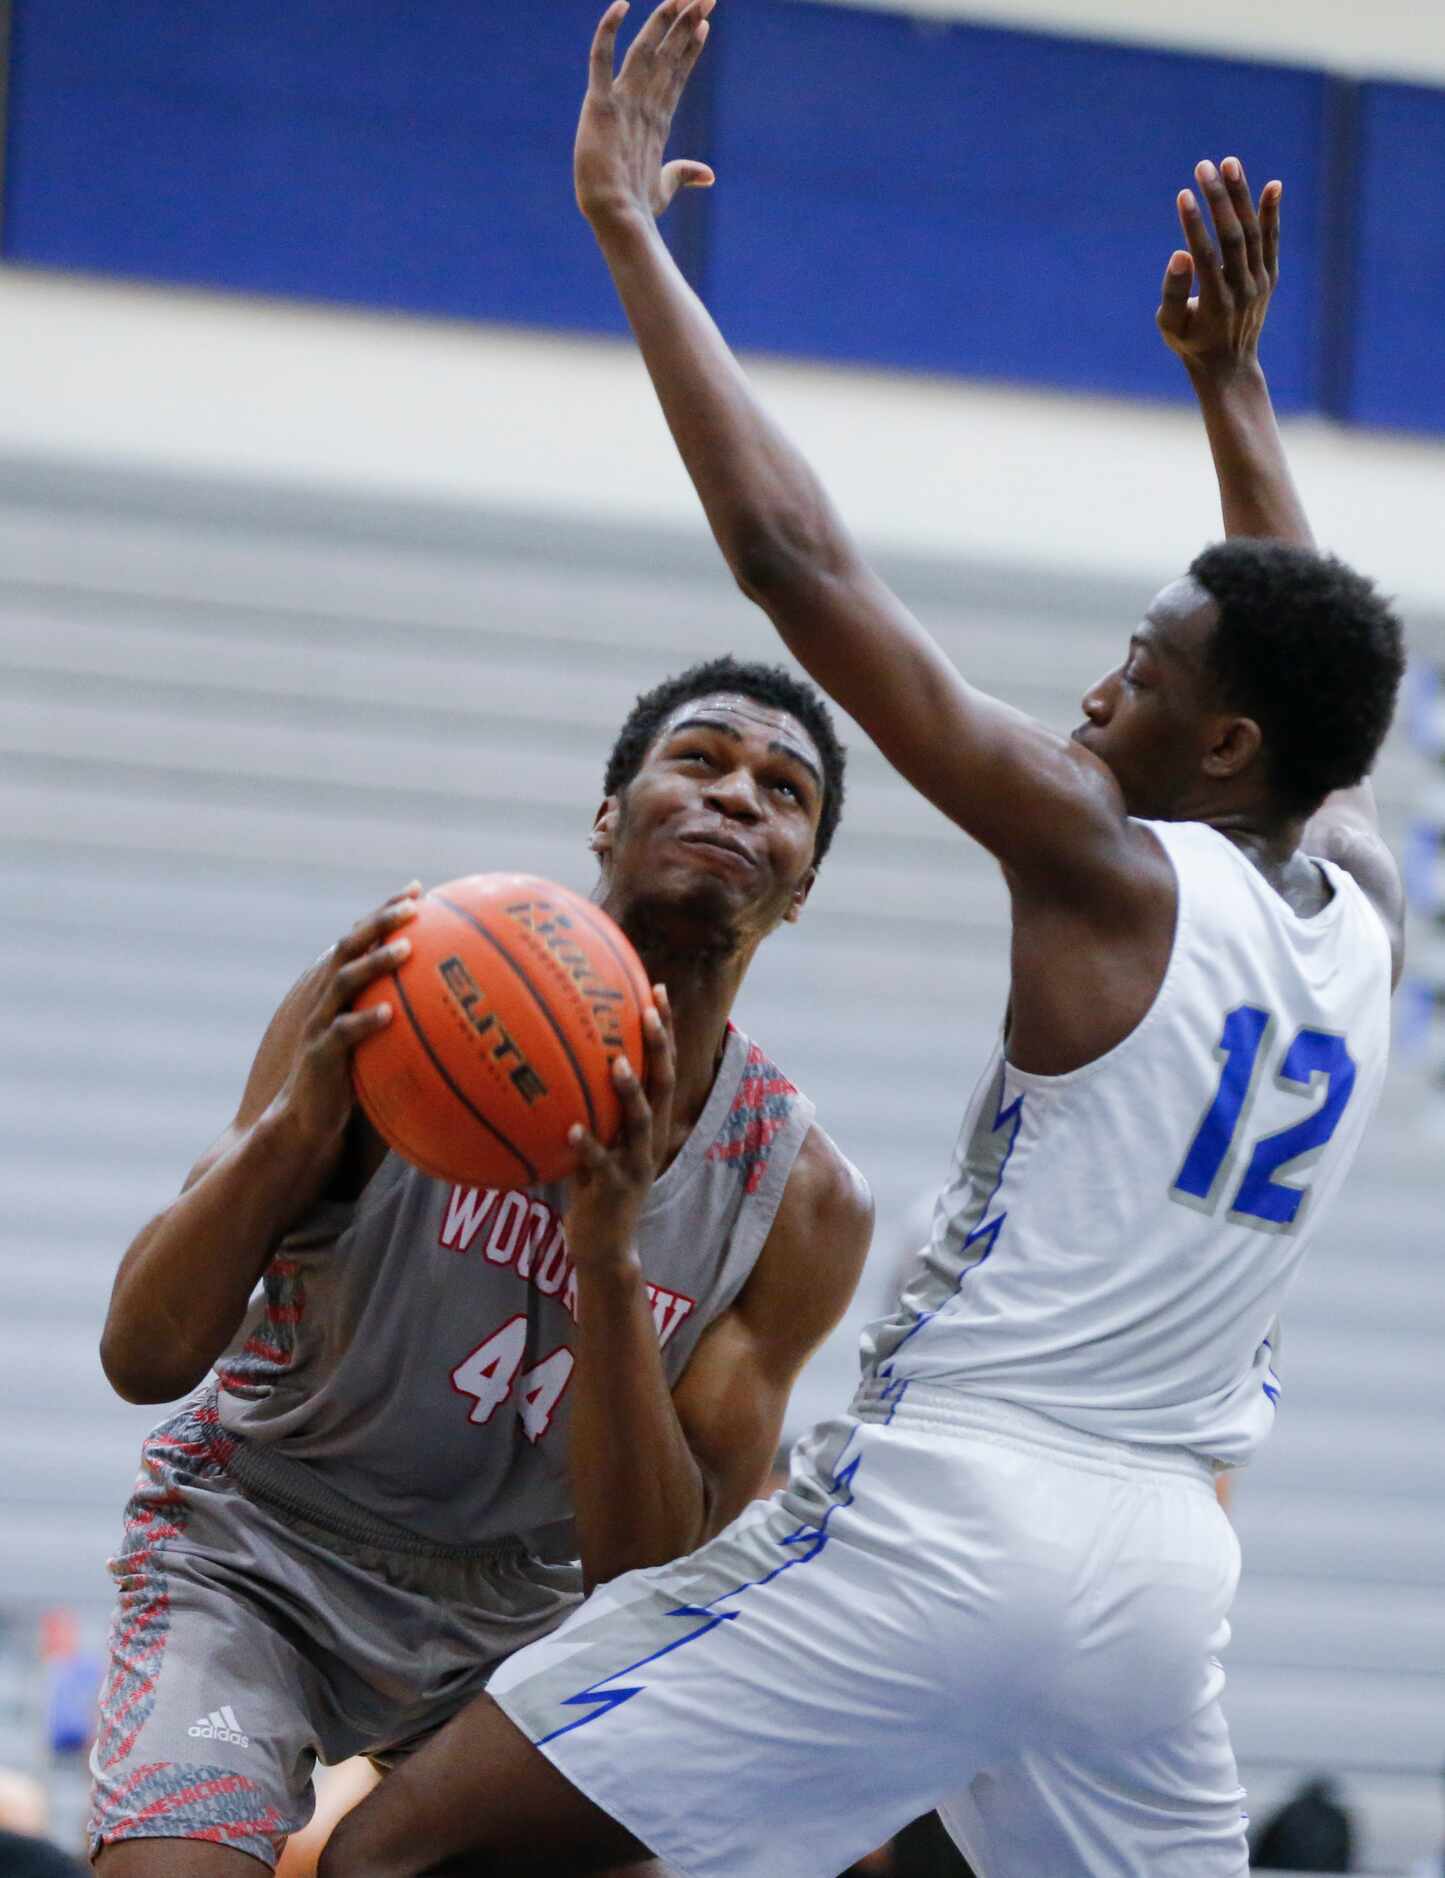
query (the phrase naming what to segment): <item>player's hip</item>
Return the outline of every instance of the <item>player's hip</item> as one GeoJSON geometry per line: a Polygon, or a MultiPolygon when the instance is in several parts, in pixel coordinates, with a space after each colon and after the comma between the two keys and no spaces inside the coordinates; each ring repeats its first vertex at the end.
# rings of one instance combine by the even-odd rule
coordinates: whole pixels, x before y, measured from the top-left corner
{"type": "Polygon", "coordinates": [[[536,1739],[577,1726],[594,1690],[599,1710],[611,1704],[614,1679],[696,1680],[705,1707],[711,1672],[723,1664],[753,1705],[771,1703],[779,1682],[811,1690],[822,1714],[861,1701],[911,1740],[936,1728],[957,1739],[961,1697],[990,1757],[1014,1751],[1045,1725],[1055,1734],[1133,1738],[1176,1723],[1218,1693],[1217,1651],[1224,1641],[1239,1557],[1231,1534],[1198,1472],[1080,1464],[1079,1457],[994,1431],[987,1435],[897,1418],[887,1425],[846,1417],[815,1430],[795,1451],[789,1484],[686,1559],[622,1578],[581,1609],[526,1667],[508,1666],[498,1688],[532,1683],[520,1697],[536,1739]]]}
{"type": "Polygon", "coordinates": [[[118,1626],[147,1611],[185,1609],[187,1586],[196,1588],[195,1607],[208,1609],[214,1597],[283,1629],[318,1660],[331,1658],[364,1681],[392,1688],[422,1661],[452,1674],[497,1660],[555,1626],[581,1598],[580,1576],[574,1567],[538,1561],[517,1539],[489,1545],[463,1556],[430,1556],[387,1544],[379,1531],[368,1539],[302,1515],[251,1490],[237,1464],[239,1444],[219,1427],[212,1391],[202,1390],[146,1438],[140,1476],[127,1508],[121,1544],[109,1565],[118,1593],[118,1626]]]}

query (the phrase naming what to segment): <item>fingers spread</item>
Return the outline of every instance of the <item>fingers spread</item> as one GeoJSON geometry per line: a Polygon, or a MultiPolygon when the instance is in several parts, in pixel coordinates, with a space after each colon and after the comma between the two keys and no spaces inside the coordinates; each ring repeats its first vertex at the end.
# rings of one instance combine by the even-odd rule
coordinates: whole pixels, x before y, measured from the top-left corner
{"type": "Polygon", "coordinates": [[[344,1013],[336,1018],[330,1028],[332,1035],[345,1050],[352,1048],[366,1037],[384,1028],[390,1023],[393,1013],[391,1003],[384,1001],[362,1011],[344,1013]]]}
{"type": "Polygon", "coordinates": [[[336,971],[333,983],[332,1002],[337,1010],[349,1004],[364,987],[397,967],[411,953],[411,942],[403,937],[376,947],[336,971]]]}
{"type": "Polygon", "coordinates": [[[641,1083],[626,1056],[618,1056],[613,1062],[613,1080],[620,1099],[623,1121],[623,1139],[629,1152],[642,1143],[650,1153],[651,1125],[651,1108],[641,1083]]]}
{"type": "Polygon", "coordinates": [[[1214,165],[1206,161],[1196,166],[1196,178],[1207,197],[1218,241],[1224,278],[1231,290],[1238,292],[1246,287],[1247,254],[1244,232],[1227,188],[1214,165]]]}
{"type": "Polygon", "coordinates": [[[679,187],[711,187],[716,179],[714,171],[708,165],[692,160],[679,160],[666,164],[662,172],[662,182],[665,195],[669,200],[679,187]]]}
{"type": "Polygon", "coordinates": [[[1247,266],[1256,279],[1260,279],[1263,270],[1261,233],[1251,194],[1242,164],[1236,157],[1226,157],[1221,166],[1221,172],[1227,194],[1243,234],[1247,266]]]}
{"type": "Polygon", "coordinates": [[[1163,280],[1158,322],[1162,330],[1172,333],[1180,332],[1187,322],[1190,305],[1190,291],[1193,279],[1193,264],[1189,253],[1177,249],[1170,257],[1163,280]]]}
{"type": "Polygon", "coordinates": [[[418,909],[416,900],[410,894],[421,891],[418,882],[401,897],[393,899],[360,920],[335,948],[335,957],[343,961],[357,958],[377,944],[385,935],[414,918],[418,909]]]}
{"type": "Polygon", "coordinates": [[[628,52],[624,68],[652,59],[666,38],[686,0],[662,0],[642,27],[628,52]]]}
{"type": "Polygon", "coordinates": [[[1277,181],[1270,181],[1262,192],[1259,215],[1263,266],[1270,284],[1274,285],[1278,280],[1280,220],[1283,185],[1277,181]]]}
{"type": "Polygon", "coordinates": [[[610,88],[614,74],[616,42],[622,21],[629,9],[627,0],[613,0],[600,21],[592,43],[589,66],[589,83],[594,92],[604,93],[610,88]]]}
{"type": "Polygon", "coordinates": [[[660,106],[670,112],[675,109],[705,43],[709,29],[708,17],[716,0],[679,0],[678,10],[666,36],[658,50],[659,82],[661,86],[660,106]]]}
{"type": "Polygon", "coordinates": [[[696,49],[705,38],[707,22],[716,0],[677,0],[676,10],[659,49],[664,57],[673,60],[696,57],[696,49]]]}
{"type": "Polygon", "coordinates": [[[1220,260],[1197,200],[1190,190],[1180,191],[1178,199],[1179,218],[1194,267],[1199,279],[1201,295],[1217,294],[1220,281],[1220,260]]]}
{"type": "Polygon", "coordinates": [[[598,1141],[580,1124],[574,1124],[567,1137],[576,1154],[578,1169],[590,1175],[603,1173],[609,1165],[608,1154],[598,1141]]]}
{"type": "Polygon", "coordinates": [[[675,1077],[675,1046],[670,1027],[664,1020],[660,1011],[655,1008],[644,1013],[643,1024],[644,1039],[647,1055],[647,1078],[648,1094],[652,1102],[659,1105],[672,1095],[675,1077]]]}

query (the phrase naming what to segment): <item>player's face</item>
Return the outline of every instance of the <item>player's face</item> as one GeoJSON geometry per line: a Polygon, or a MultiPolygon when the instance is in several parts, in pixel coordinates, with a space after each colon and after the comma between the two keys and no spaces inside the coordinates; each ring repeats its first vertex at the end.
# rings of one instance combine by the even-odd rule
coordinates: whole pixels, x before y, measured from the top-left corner
{"type": "Polygon", "coordinates": [[[621,802],[604,803],[594,840],[609,869],[609,893],[684,906],[738,931],[759,931],[798,917],[813,882],[812,855],[824,794],[822,759],[811,737],[793,715],[738,693],[719,693],[693,699],[678,707],[664,723],[621,802]]]}
{"type": "Polygon", "coordinates": [[[1204,660],[1218,613],[1212,598],[1194,581],[1186,577],[1163,589],[1130,639],[1125,661],[1090,687],[1082,701],[1085,720],[1072,737],[1104,761],[1115,774],[1130,814],[1158,819],[1176,817],[1198,791],[1201,762],[1209,749],[1216,702],[1204,660]]]}

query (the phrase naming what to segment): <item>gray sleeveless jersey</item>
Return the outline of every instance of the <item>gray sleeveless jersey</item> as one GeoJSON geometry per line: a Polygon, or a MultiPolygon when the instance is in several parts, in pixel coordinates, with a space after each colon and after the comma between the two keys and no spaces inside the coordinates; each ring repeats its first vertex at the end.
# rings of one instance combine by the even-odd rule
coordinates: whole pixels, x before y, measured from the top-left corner
{"type": "MultiPolygon", "coordinates": [[[[217,1366],[221,1423],[238,1441],[234,1471],[252,1489],[341,1532],[403,1531],[427,1547],[470,1549],[515,1534],[548,1557],[573,1555],[567,1426],[577,1288],[562,1229],[563,1191],[559,1185],[518,1192],[448,1186],[390,1154],[354,1205],[325,1204],[283,1241],[237,1337],[217,1366]]],[[[815,1109],[737,1029],[730,1027],[719,1072],[699,1122],[648,1198],[638,1245],[668,1380],[675,1385],[707,1325],[731,1304],[756,1263],[815,1109]]]]}

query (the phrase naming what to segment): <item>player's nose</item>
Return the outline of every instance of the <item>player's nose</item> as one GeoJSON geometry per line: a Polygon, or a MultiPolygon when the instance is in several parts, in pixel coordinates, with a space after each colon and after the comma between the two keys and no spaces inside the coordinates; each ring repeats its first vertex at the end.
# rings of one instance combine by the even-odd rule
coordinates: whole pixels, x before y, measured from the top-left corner
{"type": "Polygon", "coordinates": [[[1106,722],[1110,714],[1113,689],[1113,673],[1094,682],[1084,693],[1081,700],[1081,710],[1090,724],[1100,724],[1106,722]]]}
{"type": "Polygon", "coordinates": [[[754,821],[760,818],[761,810],[755,779],[746,769],[739,767],[713,777],[706,788],[706,799],[711,807],[736,819],[754,821]]]}

